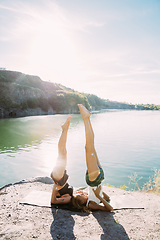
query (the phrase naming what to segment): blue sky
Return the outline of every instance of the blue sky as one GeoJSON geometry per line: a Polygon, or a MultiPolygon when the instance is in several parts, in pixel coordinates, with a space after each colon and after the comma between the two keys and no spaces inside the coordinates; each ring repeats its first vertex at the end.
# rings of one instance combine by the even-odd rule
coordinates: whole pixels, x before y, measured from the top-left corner
{"type": "Polygon", "coordinates": [[[160,104],[160,1],[136,0],[58,0],[28,0],[18,1],[0,0],[0,68],[4,68],[29,74],[38,75],[43,80],[60,83],[66,86],[82,92],[93,93],[100,97],[107,99],[131,103],[147,103],[160,104]]]}

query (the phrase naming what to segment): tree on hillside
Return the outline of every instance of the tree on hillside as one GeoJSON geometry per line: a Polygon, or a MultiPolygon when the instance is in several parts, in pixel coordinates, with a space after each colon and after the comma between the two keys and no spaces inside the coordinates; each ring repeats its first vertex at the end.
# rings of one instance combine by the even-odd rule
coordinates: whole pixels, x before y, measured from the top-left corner
{"type": "Polygon", "coordinates": [[[76,93],[71,92],[67,92],[65,97],[66,99],[67,107],[68,109],[72,109],[78,112],[79,110],[78,106],[76,105],[79,104],[83,104],[88,110],[90,107],[89,103],[87,99],[84,95],[74,92],[76,93]]]}
{"type": "Polygon", "coordinates": [[[66,102],[64,94],[59,94],[57,95],[55,94],[51,96],[48,100],[49,103],[53,110],[59,112],[65,110],[66,106],[66,102]]]}
{"type": "Polygon", "coordinates": [[[101,107],[105,105],[105,101],[102,99],[93,94],[86,94],[86,96],[90,105],[93,107],[95,107],[95,110],[97,110],[101,108],[101,107]]]}

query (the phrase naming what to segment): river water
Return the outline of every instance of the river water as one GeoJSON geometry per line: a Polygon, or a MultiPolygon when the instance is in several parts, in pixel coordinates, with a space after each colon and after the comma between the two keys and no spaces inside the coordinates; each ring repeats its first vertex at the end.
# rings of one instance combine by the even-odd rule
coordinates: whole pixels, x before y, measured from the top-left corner
{"type": "MultiPolygon", "coordinates": [[[[139,182],[140,187],[154,174],[153,169],[160,169],[160,111],[111,110],[106,110],[92,114],[91,119],[95,135],[95,145],[100,161],[105,173],[105,179],[103,183],[113,185],[117,187],[125,185],[132,189],[133,185],[129,184],[130,176],[137,172],[138,177],[143,177],[139,182]]],[[[13,183],[27,178],[41,176],[49,176],[57,157],[57,145],[59,137],[61,133],[61,125],[69,115],[62,115],[36,116],[22,118],[6,119],[0,119],[0,188],[6,184],[13,183]]],[[[85,163],[85,137],[83,121],[80,114],[73,114],[69,130],[67,143],[68,159],[67,170],[70,176],[69,183],[75,187],[86,186],[85,179],[86,164],[85,163]]]]}

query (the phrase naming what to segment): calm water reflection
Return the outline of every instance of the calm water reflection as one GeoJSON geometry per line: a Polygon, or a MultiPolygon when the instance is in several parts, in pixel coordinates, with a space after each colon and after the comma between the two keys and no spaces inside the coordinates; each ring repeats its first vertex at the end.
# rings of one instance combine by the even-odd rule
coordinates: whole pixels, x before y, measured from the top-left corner
{"type": "MultiPolygon", "coordinates": [[[[153,173],[152,168],[160,169],[160,111],[105,111],[97,114],[92,114],[91,119],[95,134],[95,143],[97,152],[105,172],[105,179],[104,184],[109,183],[116,186],[124,185],[129,185],[129,180],[128,176],[136,172],[139,176],[144,176],[140,183],[143,184],[153,173]]],[[[41,116],[12,119],[0,119],[0,186],[30,177],[39,176],[49,176],[51,170],[55,162],[57,155],[57,144],[61,131],[60,127],[68,115],[55,115],[53,116],[41,116]]],[[[76,187],[85,185],[84,175],[86,170],[84,144],[85,146],[85,138],[83,122],[79,114],[72,115],[71,123],[68,135],[67,147],[68,151],[68,163],[67,167],[70,177],[69,182],[76,187]]]]}

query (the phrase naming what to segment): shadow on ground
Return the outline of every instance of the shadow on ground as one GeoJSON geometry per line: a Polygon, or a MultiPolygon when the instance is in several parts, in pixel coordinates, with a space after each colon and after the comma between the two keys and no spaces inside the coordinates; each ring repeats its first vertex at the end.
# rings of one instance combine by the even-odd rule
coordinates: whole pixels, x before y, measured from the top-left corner
{"type": "Polygon", "coordinates": [[[114,212],[109,213],[97,211],[98,212],[94,212],[93,215],[96,219],[99,224],[103,230],[103,234],[102,234],[100,239],[103,240],[129,240],[129,238],[123,226],[116,221],[114,217],[114,212]]]}
{"type": "MultiPolygon", "coordinates": [[[[62,239],[68,240],[73,239],[84,239],[86,236],[86,239],[92,238],[94,236],[94,231],[96,231],[95,222],[94,223],[90,222],[90,229],[92,229],[92,223],[93,225],[93,230],[90,236],[87,232],[87,226],[85,225],[85,221],[86,217],[90,214],[82,212],[73,212],[68,210],[60,209],[56,209],[52,208],[53,221],[51,225],[50,230],[51,235],[53,240],[62,239]],[[81,216],[82,218],[81,225],[78,231],[79,231],[79,237],[78,237],[74,235],[74,231],[75,221],[73,216],[75,216],[76,215],[81,216]]],[[[103,212],[101,211],[97,211],[92,213],[92,214],[103,231],[103,233],[97,237],[99,238],[97,239],[108,240],[129,240],[129,238],[125,230],[122,225],[117,222],[114,218],[114,213],[103,212]]],[[[96,235],[98,233],[96,232],[95,232],[96,235]]]]}

